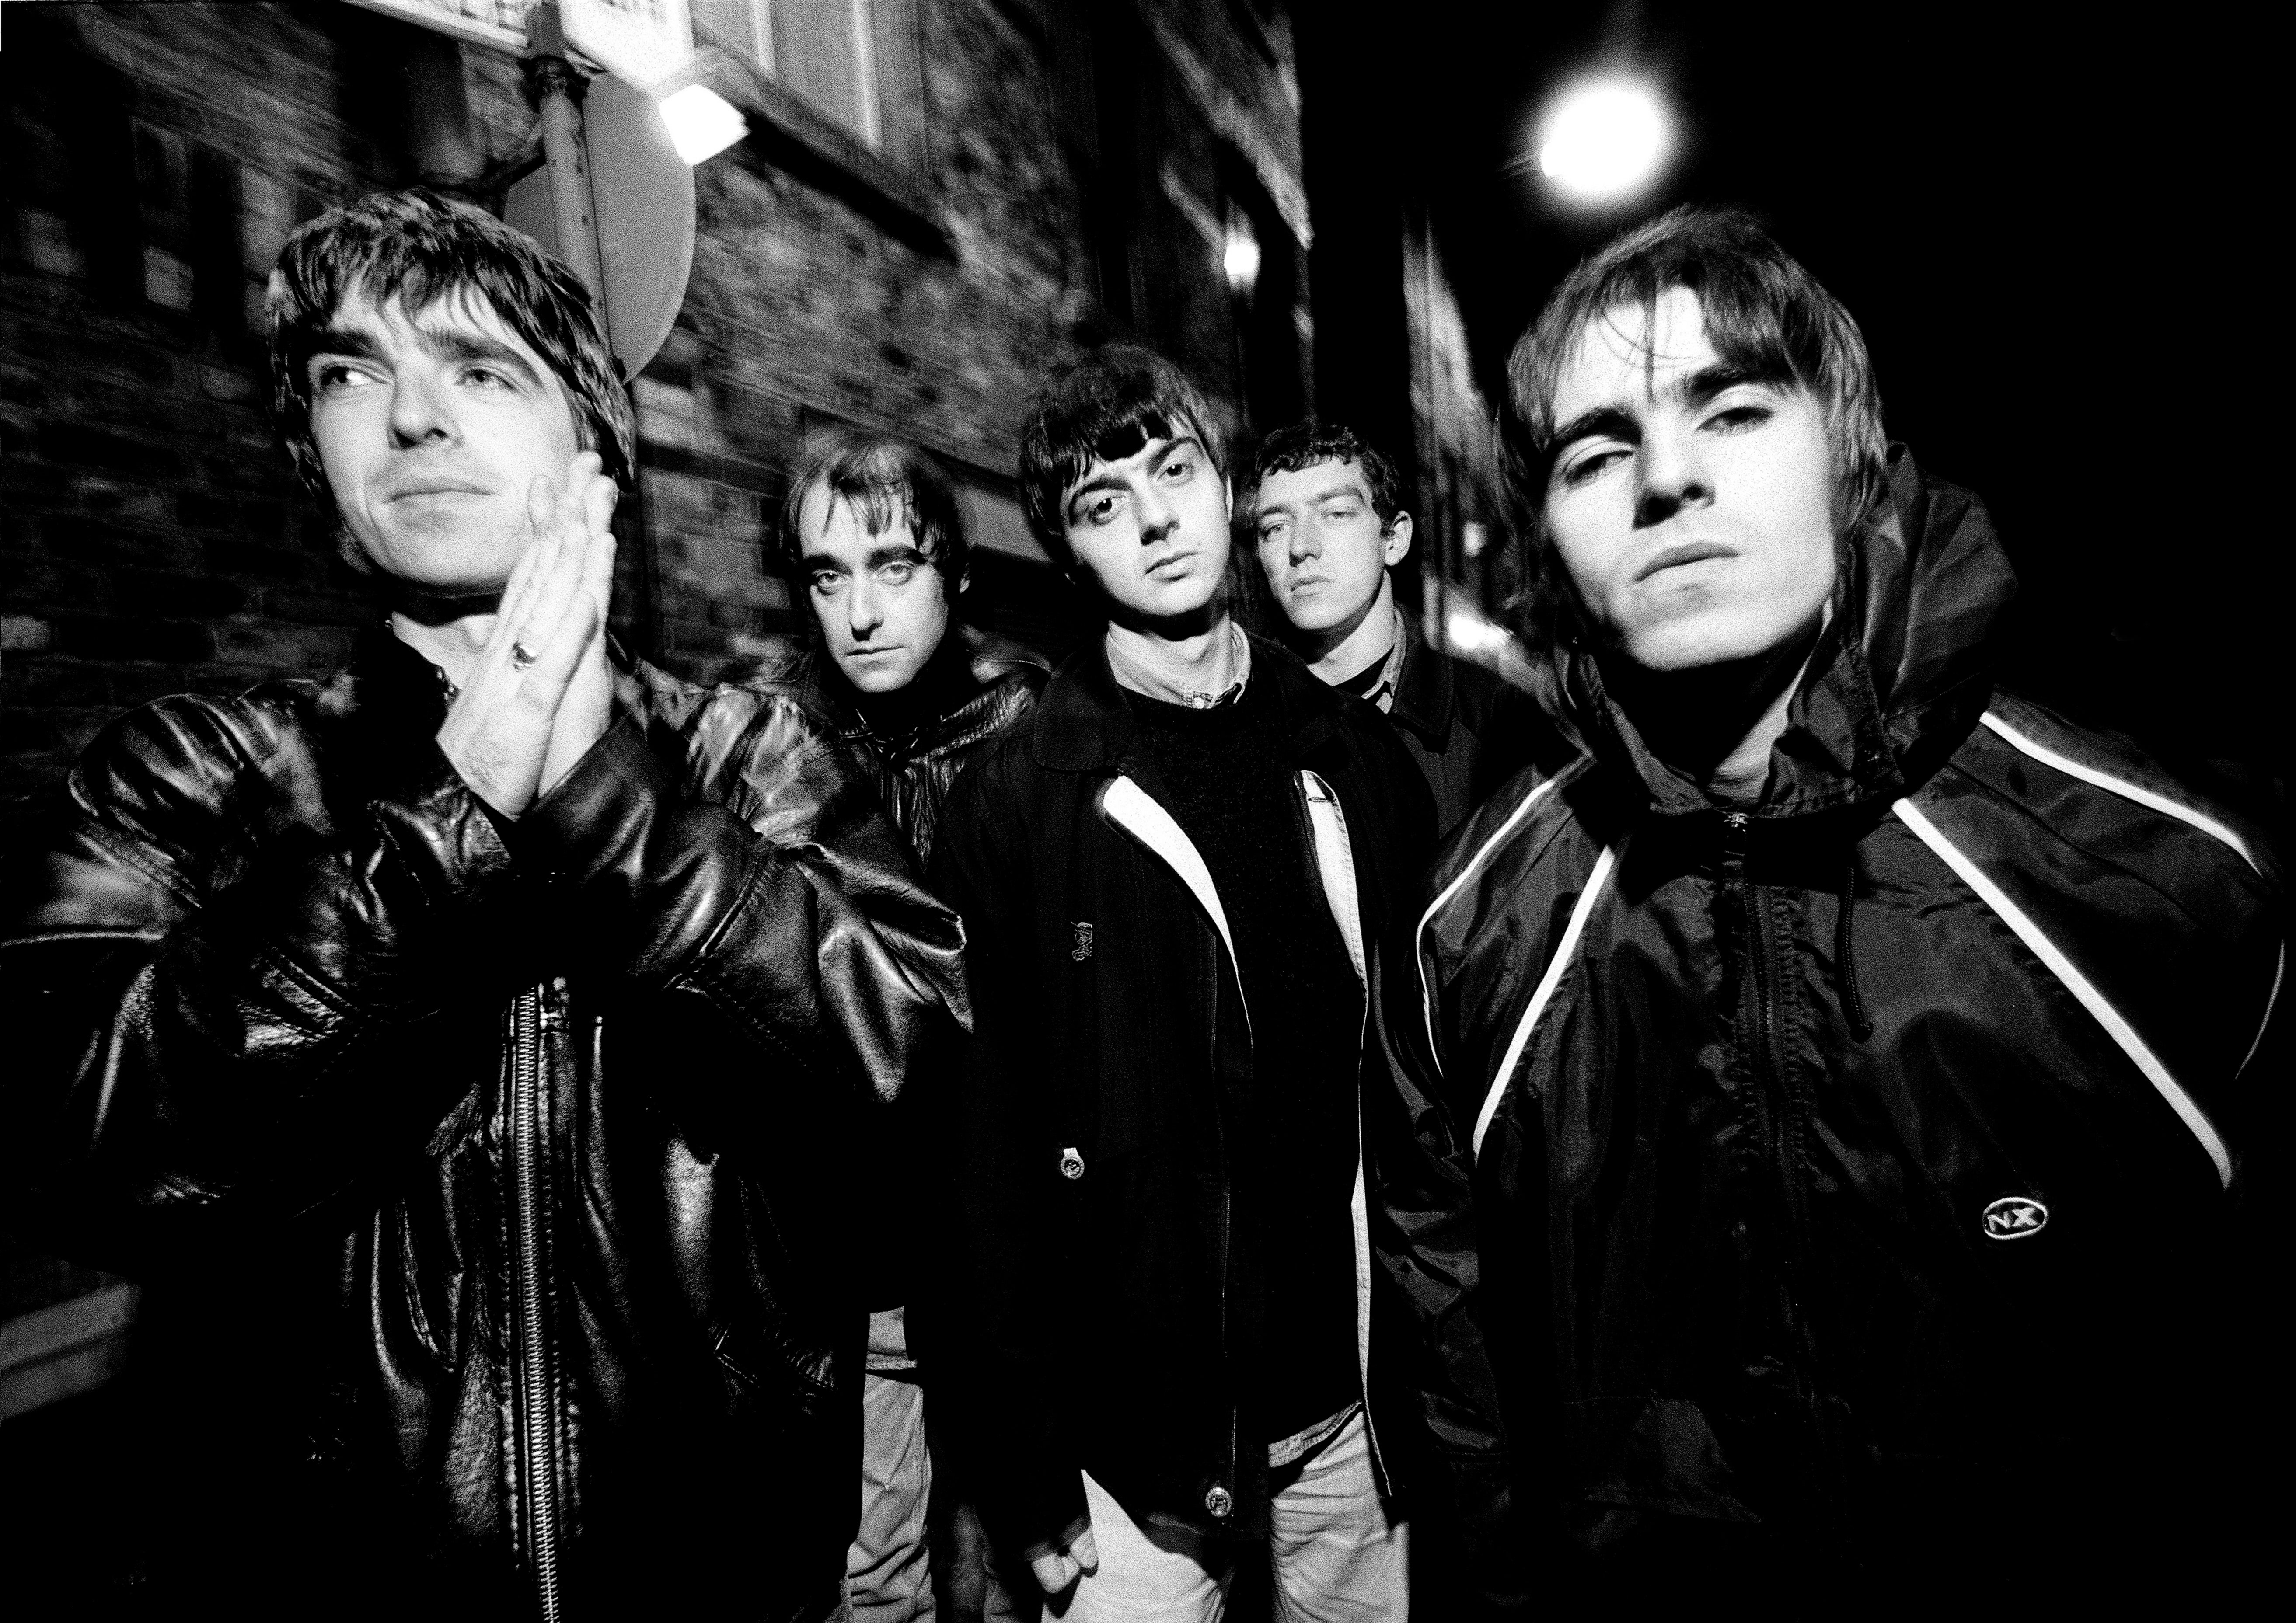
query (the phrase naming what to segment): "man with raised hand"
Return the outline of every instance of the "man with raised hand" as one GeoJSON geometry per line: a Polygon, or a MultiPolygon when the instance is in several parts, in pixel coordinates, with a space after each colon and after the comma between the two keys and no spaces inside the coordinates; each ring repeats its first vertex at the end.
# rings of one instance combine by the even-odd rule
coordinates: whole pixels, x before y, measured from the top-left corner
{"type": "Polygon", "coordinates": [[[1983,506],[1886,443],[1867,351],[1843,307],[1745,216],[1680,209],[1612,242],[1567,277],[1512,358],[1508,418],[1529,506],[1554,721],[1579,744],[1576,763],[1489,803],[1448,841],[1388,985],[1382,1016],[1435,1152],[1474,1193],[1484,1270],[1479,1291],[1513,1439],[1610,1601],[1759,1591],[1791,1612],[1838,1603],[1845,1581],[1926,1597],[2065,1597],[2173,1572],[2179,1588],[2211,1581],[2239,1507],[2204,1485],[2237,1481],[2239,1363],[2226,1310],[2239,1297],[2243,1103],[2275,1062],[2282,870],[2259,837],[2123,745],[1994,688],[1990,635],[2014,583],[1983,506]]]}
{"type": "Polygon", "coordinates": [[[1171,364],[1136,347],[1111,346],[1052,381],[1022,432],[1023,501],[1036,534],[1108,617],[1104,634],[1060,668],[1029,718],[993,744],[951,793],[931,869],[936,890],[964,918],[977,1021],[956,1101],[954,1343],[964,1441],[990,1532],[1029,1564],[1057,1617],[1217,1619],[1240,1562],[1269,1562],[1283,1616],[1399,1619],[1406,1603],[1406,1535],[1386,1476],[1420,1422],[1389,1390],[1402,1316],[1376,1268],[1364,1123],[1391,1094],[1365,1019],[1371,945],[1402,899],[1432,832],[1425,786],[1374,711],[1323,684],[1281,646],[1246,635],[1227,611],[1230,499],[1210,409],[1171,364]]]}
{"type": "MultiPolygon", "coordinates": [[[[805,703],[869,783],[921,870],[930,859],[944,799],[963,768],[1032,707],[1046,672],[1037,657],[959,621],[955,609],[969,580],[970,550],[954,488],[927,453],[890,437],[836,436],[808,453],[790,481],[780,527],[783,570],[812,613],[814,635],[802,654],[760,673],[759,681],[805,703]]],[[[855,1623],[898,1623],[934,1615],[937,1597],[961,1619],[996,1607],[997,1586],[946,1448],[928,1445],[928,1381],[911,1337],[931,1309],[914,1299],[930,1278],[928,1175],[920,1152],[933,1133],[934,1078],[914,1085],[863,1176],[863,1232],[854,1249],[871,1318],[860,1474],[861,1522],[849,1556],[846,1594],[855,1623]]]]}
{"type": "Polygon", "coordinates": [[[727,1615],[816,1619],[833,1611],[855,1512],[851,1482],[865,1317],[846,1281],[849,1160],[869,1112],[898,1094],[913,1051],[964,1008],[955,922],[915,886],[865,787],[790,701],[695,689],[613,657],[605,633],[615,481],[629,472],[630,415],[587,298],[566,269],[483,212],[420,192],[375,195],[323,215],[290,238],[268,295],[281,436],[375,586],[380,622],[335,676],[268,682],[235,699],[171,698],[122,717],[78,762],[54,838],[12,866],[0,906],[0,987],[15,1053],[1,1092],[12,1217],[54,1243],[135,1274],[146,1285],[145,1363],[163,1431],[149,1477],[176,1495],[155,1575],[174,1597],[252,1615],[633,1617],[672,1603],[727,1615]]]}
{"type": "Polygon", "coordinates": [[[1488,671],[1427,647],[1419,627],[1396,601],[1391,572],[1410,553],[1414,533],[1392,463],[1345,426],[1323,424],[1311,418],[1272,431],[1257,449],[1247,507],[1259,568],[1287,627],[1286,640],[1321,680],[1366,700],[1386,715],[1428,783],[1437,807],[1439,833],[1446,833],[1533,756],[1548,730],[1538,710],[1488,671]]]}

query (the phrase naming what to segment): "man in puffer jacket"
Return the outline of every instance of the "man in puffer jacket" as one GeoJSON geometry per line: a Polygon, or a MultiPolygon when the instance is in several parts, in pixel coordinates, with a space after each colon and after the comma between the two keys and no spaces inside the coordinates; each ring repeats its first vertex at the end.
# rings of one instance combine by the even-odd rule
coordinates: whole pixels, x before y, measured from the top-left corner
{"type": "Polygon", "coordinates": [[[1842,307],[1744,217],[1682,209],[1620,239],[1572,273],[1511,361],[1511,430],[1533,518],[1553,717],[1581,748],[1564,769],[1518,778],[1449,840],[1384,992],[1385,1034],[1417,1094],[1419,1129],[1472,1193],[1482,1275],[1456,1281],[1456,1332],[1489,1338],[1516,1470],[1558,1513],[1563,1562],[1601,1600],[1739,1591],[1787,1611],[1844,1601],[1843,1573],[1880,1580],[1890,1603],[1933,1587],[1978,1604],[2027,1579],[2055,1595],[2166,1573],[2203,1586],[2218,1573],[2239,1431],[2231,1305],[2240,1291],[2243,1103],[2273,1062],[2282,948],[2281,868],[2253,831],[2174,783],[2138,753],[1991,686],[1987,636],[2014,582],[1982,506],[1886,446],[1863,340],[1842,307]]]}
{"type": "Polygon", "coordinates": [[[122,1464],[123,1502],[148,1490],[167,1540],[151,1564],[164,1611],[242,1617],[623,1619],[678,1612],[794,1622],[832,1611],[852,1532],[865,1313],[849,1269],[857,1150],[925,1045],[964,1012],[957,923],[916,885],[864,783],[792,701],[619,668],[605,644],[615,475],[627,473],[631,418],[590,304],[569,271],[482,211],[422,192],[377,195],[326,213],[290,238],[270,290],[282,435],[377,586],[378,617],[349,668],[323,680],[274,680],[234,699],[166,699],[117,721],[82,756],[52,840],[20,855],[0,893],[0,1184],[12,1224],[143,1280],[148,1451],[122,1464]]]}

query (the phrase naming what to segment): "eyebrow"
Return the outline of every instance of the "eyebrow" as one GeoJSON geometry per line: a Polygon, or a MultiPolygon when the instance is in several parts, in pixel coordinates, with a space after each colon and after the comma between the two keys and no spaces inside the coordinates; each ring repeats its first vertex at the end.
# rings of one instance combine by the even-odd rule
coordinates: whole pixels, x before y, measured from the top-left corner
{"type": "MultiPolygon", "coordinates": [[[[1103,490],[1123,490],[1127,488],[1123,480],[1112,472],[1090,474],[1067,493],[1062,501],[1063,512],[1070,511],[1080,497],[1103,490]]],[[[1183,433],[1163,442],[1161,449],[1155,452],[1147,464],[1150,471],[1159,471],[1172,455],[1185,447],[1192,447],[1204,455],[1201,443],[1193,433],[1183,433]]]]}
{"type": "MultiPolygon", "coordinates": [[[[496,365],[516,373],[523,381],[538,386],[540,381],[530,363],[516,350],[500,340],[456,329],[439,330],[416,327],[417,339],[424,352],[449,361],[478,361],[496,365]]],[[[313,359],[331,356],[364,360],[381,360],[382,348],[373,333],[363,328],[332,326],[320,332],[313,350],[313,359]]]]}
{"type": "Polygon", "coordinates": [[[1369,499],[1367,489],[1359,480],[1351,477],[1338,484],[1329,486],[1304,498],[1261,504],[1256,516],[1263,517],[1276,513],[1287,512],[1301,507],[1319,506],[1341,498],[1352,499],[1367,505],[1369,499]]]}
{"type": "MultiPolygon", "coordinates": [[[[1768,369],[1719,362],[1669,381],[1658,393],[1658,398],[1694,407],[1704,405],[1730,388],[1750,384],[1775,386],[1784,381],[1768,369]]],[[[1637,430],[1634,415],[1625,405],[1607,402],[1577,415],[1555,431],[1552,443],[1559,448],[1587,438],[1600,436],[1632,438],[1637,430]]]]}
{"type": "MultiPolygon", "coordinates": [[[[873,569],[888,562],[899,561],[928,563],[931,561],[914,543],[892,543],[871,548],[863,557],[864,567],[873,569]]],[[[800,566],[808,570],[835,570],[842,572],[845,569],[843,562],[830,553],[808,551],[800,553],[800,566]]]]}

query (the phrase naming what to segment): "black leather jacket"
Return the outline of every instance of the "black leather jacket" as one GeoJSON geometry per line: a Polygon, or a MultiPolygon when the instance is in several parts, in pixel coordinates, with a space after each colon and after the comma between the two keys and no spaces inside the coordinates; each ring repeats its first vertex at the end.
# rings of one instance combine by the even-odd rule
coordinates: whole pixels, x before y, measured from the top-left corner
{"type": "Polygon", "coordinates": [[[644,668],[622,679],[618,722],[562,784],[513,824],[494,819],[434,744],[444,701],[435,669],[381,633],[332,681],[268,683],[235,700],[168,699],[113,724],[78,765],[64,826],[12,865],[0,906],[0,1004],[14,1053],[0,1097],[15,1219],[43,1238],[144,1276],[169,1343],[176,1412],[216,1421],[184,1498],[245,1497],[215,1520],[242,1575],[302,1560],[329,1582],[330,1607],[456,1614],[500,1603],[548,1617],[636,1616],[672,1598],[714,1615],[814,1618],[833,1605],[857,1499],[851,1484],[865,1318],[845,1282],[849,1151],[925,1040],[964,1013],[959,928],[914,881],[865,787],[791,702],[750,692],[696,690],[644,668]]]}
{"type": "Polygon", "coordinates": [[[1029,711],[1049,676],[1049,666],[1035,652],[969,627],[954,627],[897,706],[881,704],[865,713],[853,688],[818,648],[760,668],[748,683],[790,695],[816,715],[874,785],[890,822],[907,842],[921,871],[929,865],[941,807],[955,778],[988,742],[1029,711]]]}
{"type": "MultiPolygon", "coordinates": [[[[818,647],[761,668],[745,682],[788,696],[805,706],[871,784],[896,832],[905,840],[921,872],[930,860],[943,805],[956,777],[994,739],[1029,713],[1049,673],[1039,655],[969,627],[956,627],[906,689],[864,712],[856,692],[818,647]]],[[[858,1285],[872,1308],[909,1307],[910,1351],[930,1337],[931,1307],[921,1299],[933,1282],[920,1238],[931,1225],[932,1143],[946,1128],[929,1079],[913,1088],[872,1153],[867,1172],[868,1199],[854,1235],[858,1285]]]]}

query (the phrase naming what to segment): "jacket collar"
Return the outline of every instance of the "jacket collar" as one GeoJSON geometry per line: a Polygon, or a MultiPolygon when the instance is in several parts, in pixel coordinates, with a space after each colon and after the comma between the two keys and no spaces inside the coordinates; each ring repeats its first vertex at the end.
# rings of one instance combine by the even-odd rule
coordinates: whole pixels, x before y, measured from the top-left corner
{"type": "MultiPolygon", "coordinates": [[[[1103,639],[1097,637],[1064,660],[1044,692],[1031,723],[1030,745],[1033,759],[1046,769],[1098,775],[1130,771],[1137,764],[1137,738],[1130,707],[1110,667],[1103,639]]],[[[1271,684],[1293,760],[1300,760],[1337,732],[1341,713],[1341,698],[1281,644],[1247,631],[1251,654],[1251,682],[1271,684]]]]}
{"type": "Polygon", "coordinates": [[[1428,649],[1419,627],[1412,615],[1398,613],[1404,653],[1389,715],[1391,720],[1407,727],[1430,749],[1439,749],[1448,736],[1452,725],[1455,701],[1453,663],[1428,649]]]}
{"type": "MultiPolygon", "coordinates": [[[[1753,814],[1764,817],[1793,816],[1898,798],[1932,774],[1973,727],[1991,693],[1993,630],[2015,589],[2014,577],[1984,506],[1973,495],[1923,474],[1903,447],[1891,447],[1885,495],[1842,545],[1843,567],[1833,614],[1792,699],[1785,730],[1773,750],[1767,783],[1753,814]]],[[[1604,690],[1595,659],[1582,650],[1564,649],[1557,656],[1563,722],[1577,725],[1596,758],[1638,779],[1653,809],[1668,814],[1708,810],[1712,804],[1692,781],[1652,756],[1631,722],[1604,690]]]]}
{"type": "Polygon", "coordinates": [[[766,665],[755,676],[759,683],[790,693],[846,743],[862,743],[904,758],[914,758],[977,742],[1009,721],[1019,690],[1032,691],[1044,681],[1048,663],[1031,650],[968,626],[956,626],[919,678],[931,683],[944,695],[945,707],[920,714],[912,725],[891,731],[882,730],[859,709],[854,691],[817,645],[766,665]]]}

